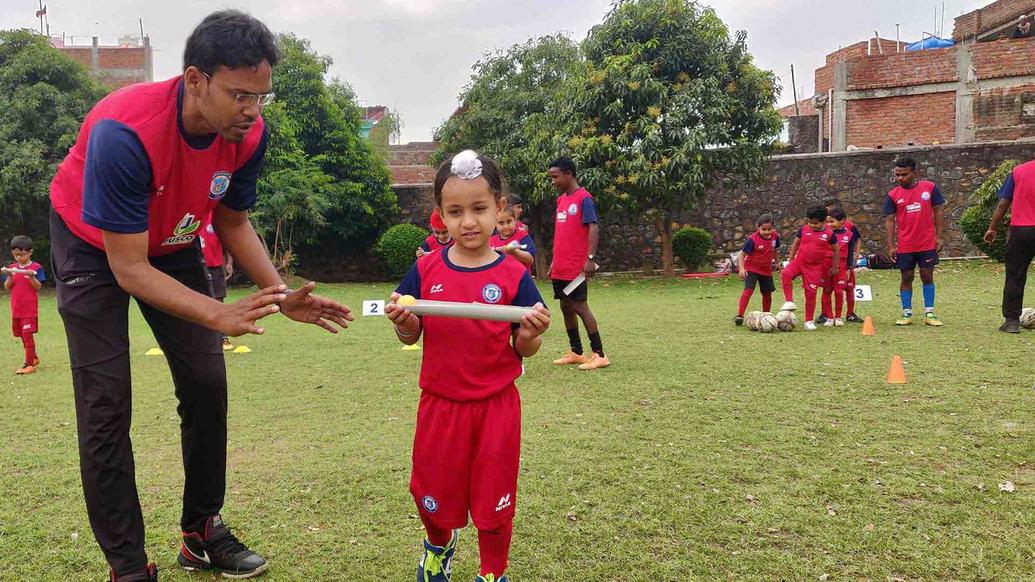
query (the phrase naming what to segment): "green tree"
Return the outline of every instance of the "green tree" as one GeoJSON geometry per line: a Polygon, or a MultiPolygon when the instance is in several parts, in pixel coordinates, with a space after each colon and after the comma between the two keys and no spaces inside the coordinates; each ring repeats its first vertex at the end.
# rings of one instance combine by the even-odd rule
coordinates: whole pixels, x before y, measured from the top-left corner
{"type": "MultiPolygon", "coordinates": [[[[578,72],[581,60],[578,46],[565,35],[557,34],[532,39],[504,50],[487,54],[474,65],[471,80],[460,95],[461,107],[436,130],[435,139],[439,145],[431,161],[435,166],[448,156],[464,149],[474,149],[497,160],[502,168],[510,191],[518,193],[525,199],[530,228],[539,248],[545,248],[553,215],[550,203],[554,192],[546,177],[546,166],[556,153],[554,146],[560,105],[564,102],[563,90],[567,81],[578,72]]],[[[547,253],[541,251],[537,258],[537,271],[543,277],[548,264],[547,253]]]]}
{"type": "Polygon", "coordinates": [[[35,239],[46,239],[49,187],[58,166],[74,142],[83,119],[95,102],[105,94],[105,89],[80,65],[49,45],[46,38],[27,30],[0,31],[0,205],[4,210],[5,219],[0,234],[5,242],[14,234],[28,234],[35,239]]]}
{"type": "Polygon", "coordinates": [[[368,140],[373,150],[388,164],[390,157],[390,153],[389,146],[394,143],[398,143],[401,137],[401,131],[404,126],[401,116],[396,112],[386,108],[383,118],[370,129],[368,140]]]}
{"type": "Polygon", "coordinates": [[[580,164],[580,182],[625,213],[652,221],[661,238],[664,274],[673,275],[672,229],[675,215],[698,204],[708,187],[727,181],[759,179],[782,123],[774,107],[778,93],[775,76],[754,66],[743,31],[732,35],[714,11],[687,0],[618,0],[603,23],[593,28],[582,46],[586,61],[585,73],[568,93],[567,142],[563,144],[580,164]]]}
{"type": "Polygon", "coordinates": [[[286,33],[279,38],[281,60],[273,72],[278,105],[267,109],[266,116],[270,118],[271,140],[267,156],[267,170],[260,182],[256,225],[282,267],[296,254],[303,265],[307,259],[369,251],[379,232],[391,224],[398,211],[397,197],[390,187],[390,176],[384,162],[359,135],[362,113],[355,103],[355,95],[351,87],[339,80],[324,80],[332,59],[314,52],[307,40],[286,33]]]}
{"type": "MultiPolygon", "coordinates": [[[[1001,234],[991,246],[985,242],[983,236],[989,225],[996,206],[999,201],[998,192],[1015,167],[1022,163],[1019,159],[1007,159],[1000,164],[995,171],[989,174],[981,185],[975,189],[970,198],[971,206],[964,211],[960,217],[958,224],[966,239],[991,258],[999,262],[1006,262],[1006,236],[1001,234]]],[[[1010,215],[1009,210],[1004,218],[1004,224],[1009,225],[1010,215]]]]}

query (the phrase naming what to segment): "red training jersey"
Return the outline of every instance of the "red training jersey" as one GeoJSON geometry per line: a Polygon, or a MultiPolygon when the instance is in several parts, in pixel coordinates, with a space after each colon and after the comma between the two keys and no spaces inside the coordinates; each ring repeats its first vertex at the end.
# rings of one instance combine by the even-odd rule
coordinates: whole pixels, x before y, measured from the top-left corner
{"type": "Polygon", "coordinates": [[[1011,226],[1035,226],[1035,161],[1029,161],[1014,168],[1012,173],[1013,183],[1011,214],[1011,226]]]}
{"type": "Polygon", "coordinates": [[[258,148],[264,132],[263,122],[260,116],[241,143],[232,143],[217,135],[207,149],[193,149],[181,135],[178,102],[181,78],[177,77],[166,81],[132,85],[111,93],[96,104],[85,119],[74,145],[60,166],[51,186],[51,200],[54,208],[74,235],[100,249],[105,248],[101,229],[83,220],[83,187],[91,130],[101,120],[112,120],[126,126],[135,133],[150,163],[151,178],[147,228],[149,244],[148,256],[164,255],[189,247],[199,233],[201,220],[228,191],[233,173],[245,165],[258,148]]]}
{"type": "Polygon", "coordinates": [[[596,210],[592,195],[582,187],[570,194],[562,194],[557,201],[555,220],[555,232],[553,244],[553,255],[551,269],[551,278],[558,280],[573,280],[581,273],[588,258],[589,238],[589,224],[597,222],[596,210]]]}
{"type": "Polygon", "coordinates": [[[6,266],[10,268],[26,269],[36,271],[36,276],[18,273],[10,273],[5,276],[12,278],[11,295],[11,309],[13,318],[33,319],[38,317],[38,291],[32,286],[31,279],[35,278],[41,282],[45,280],[42,267],[38,262],[32,262],[25,267],[15,262],[6,266]]]}
{"type": "Polygon", "coordinates": [[[796,235],[800,242],[795,259],[805,266],[822,266],[828,269],[832,262],[832,246],[837,243],[837,239],[830,228],[826,226],[823,230],[817,231],[806,225],[801,228],[796,235]]]}
{"type": "Polygon", "coordinates": [[[749,236],[742,250],[745,255],[744,267],[746,271],[765,276],[772,276],[772,266],[776,250],[780,245],[780,239],[779,234],[775,232],[767,240],[757,231],[749,236]]]}
{"type": "Polygon", "coordinates": [[[934,207],[943,204],[944,200],[936,185],[929,181],[918,181],[912,188],[898,186],[888,193],[885,203],[885,215],[895,214],[897,230],[897,253],[909,253],[931,251],[937,249],[934,207]]]}
{"type": "Polygon", "coordinates": [[[450,240],[444,244],[440,242],[436,236],[433,234],[427,237],[421,247],[426,252],[436,251],[448,248],[454,244],[454,239],[450,238],[450,240]]]}
{"type": "MultiPolygon", "coordinates": [[[[521,358],[510,342],[516,323],[430,316],[422,316],[423,350],[419,384],[421,389],[442,398],[457,401],[483,400],[512,385],[522,373],[521,358]]],[[[451,263],[448,251],[426,254],[417,260],[396,291],[420,299],[472,303],[531,306],[544,301],[524,266],[513,257],[502,255],[492,263],[478,268],[459,267],[451,263]]]]}

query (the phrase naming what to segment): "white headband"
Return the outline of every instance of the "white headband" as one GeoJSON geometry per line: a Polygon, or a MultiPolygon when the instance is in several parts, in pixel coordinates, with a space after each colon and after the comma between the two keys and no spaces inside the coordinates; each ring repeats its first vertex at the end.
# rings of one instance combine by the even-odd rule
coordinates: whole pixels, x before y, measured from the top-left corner
{"type": "Polygon", "coordinates": [[[482,173],[482,164],[477,153],[472,150],[464,150],[453,157],[451,164],[451,173],[465,180],[472,180],[478,178],[482,173]]]}

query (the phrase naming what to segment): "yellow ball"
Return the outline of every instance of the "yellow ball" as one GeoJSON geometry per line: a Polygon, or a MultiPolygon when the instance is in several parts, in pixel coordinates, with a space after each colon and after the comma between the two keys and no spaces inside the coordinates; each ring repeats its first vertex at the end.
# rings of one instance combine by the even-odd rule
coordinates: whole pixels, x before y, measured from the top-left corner
{"type": "Polygon", "coordinates": [[[416,305],[416,299],[411,295],[402,295],[397,301],[397,305],[402,306],[412,306],[416,305]]]}

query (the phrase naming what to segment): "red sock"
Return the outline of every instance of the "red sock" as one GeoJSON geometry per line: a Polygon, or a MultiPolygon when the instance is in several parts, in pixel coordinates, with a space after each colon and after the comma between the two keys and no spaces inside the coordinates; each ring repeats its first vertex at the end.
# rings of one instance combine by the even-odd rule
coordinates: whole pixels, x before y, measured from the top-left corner
{"type": "Polygon", "coordinates": [[[832,296],[834,291],[833,288],[824,288],[821,302],[822,304],[822,315],[829,318],[832,317],[833,310],[832,307],[832,296]]]}
{"type": "Polygon", "coordinates": [[[855,299],[854,288],[850,288],[845,292],[846,297],[847,309],[847,313],[850,315],[855,313],[855,299]]]}
{"type": "Polygon", "coordinates": [[[747,307],[749,303],[753,293],[753,289],[744,289],[740,298],[738,315],[743,317],[747,307]]]}
{"type": "Polygon", "coordinates": [[[793,302],[793,288],[794,272],[789,268],[785,268],[781,274],[781,280],[784,296],[786,302],[793,302]]]}
{"type": "Polygon", "coordinates": [[[495,530],[478,530],[478,536],[480,560],[480,575],[484,577],[489,574],[493,574],[497,580],[504,575],[508,564],[509,548],[511,542],[513,523],[509,522],[495,530]]]}
{"type": "Polygon", "coordinates": [[[770,312],[772,307],[772,293],[762,293],[762,310],[765,312],[770,312]]]}
{"type": "Polygon", "coordinates": [[[21,335],[25,351],[25,363],[31,367],[37,358],[34,341],[33,333],[26,331],[21,335]]]}
{"type": "Polygon", "coordinates": [[[805,300],[805,317],[806,321],[814,321],[817,290],[811,289],[807,286],[804,288],[805,300]]]}
{"type": "Polygon", "coordinates": [[[441,547],[444,547],[448,545],[452,538],[452,530],[440,528],[422,518],[423,523],[426,531],[428,541],[433,545],[441,547]]]}
{"type": "Polygon", "coordinates": [[[836,290],[834,294],[835,296],[835,318],[841,318],[842,316],[845,299],[845,292],[842,290],[836,290]]]}

